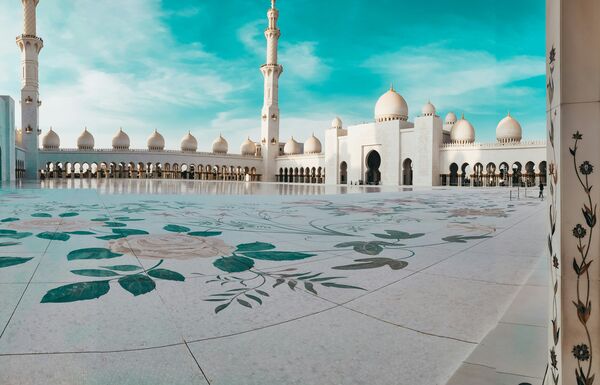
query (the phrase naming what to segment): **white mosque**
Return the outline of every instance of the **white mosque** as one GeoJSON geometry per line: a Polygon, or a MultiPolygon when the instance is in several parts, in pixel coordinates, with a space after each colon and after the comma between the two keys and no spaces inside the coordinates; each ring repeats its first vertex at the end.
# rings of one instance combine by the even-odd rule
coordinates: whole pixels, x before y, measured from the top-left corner
{"type": "Polygon", "coordinates": [[[373,122],[344,127],[341,118],[335,118],[324,132],[324,145],[314,134],[302,144],[293,137],[282,143],[279,135],[280,113],[278,102],[279,78],[284,69],[278,62],[278,42],[281,34],[277,24],[279,13],[273,0],[267,13],[268,27],[265,31],[267,46],[266,64],[260,67],[264,80],[264,103],[261,116],[261,131],[258,140],[246,139],[237,153],[230,151],[228,141],[220,136],[213,141],[212,152],[198,152],[198,139],[190,132],[184,133],[178,150],[165,150],[165,138],[155,129],[147,139],[146,148],[134,149],[125,130],[119,127],[112,140],[112,149],[96,148],[93,133],[84,127],[75,149],[62,148],[59,134],[51,128],[42,135],[39,126],[39,110],[38,55],[44,44],[36,32],[36,10],[39,0],[22,0],[24,11],[24,32],[16,38],[22,56],[21,128],[15,130],[14,101],[8,96],[0,96],[0,180],[51,178],[148,178],[212,180],[235,180],[295,183],[414,185],[490,186],[535,185],[546,182],[546,143],[542,141],[522,141],[522,125],[509,114],[500,121],[496,129],[497,142],[491,143],[476,143],[475,127],[463,116],[459,119],[451,111],[442,119],[431,102],[427,102],[414,122],[408,121],[409,109],[405,99],[391,87],[375,104],[373,122]]]}

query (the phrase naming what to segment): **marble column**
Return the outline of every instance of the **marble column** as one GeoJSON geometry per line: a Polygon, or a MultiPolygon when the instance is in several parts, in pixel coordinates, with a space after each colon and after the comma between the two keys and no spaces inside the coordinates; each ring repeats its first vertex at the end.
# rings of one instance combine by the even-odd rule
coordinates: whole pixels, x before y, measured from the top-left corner
{"type": "Polygon", "coordinates": [[[596,375],[600,376],[600,259],[600,235],[600,227],[597,223],[597,206],[600,201],[600,85],[600,0],[547,0],[547,29],[546,66],[547,70],[548,182],[548,252],[551,270],[548,359],[547,384],[561,384],[592,385],[596,375]]]}

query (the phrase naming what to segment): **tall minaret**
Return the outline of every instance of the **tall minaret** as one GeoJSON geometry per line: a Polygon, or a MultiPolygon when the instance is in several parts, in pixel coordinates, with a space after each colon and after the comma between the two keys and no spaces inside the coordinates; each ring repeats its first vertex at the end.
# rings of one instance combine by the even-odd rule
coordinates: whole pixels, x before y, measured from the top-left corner
{"type": "Polygon", "coordinates": [[[275,159],[279,153],[279,124],[278,85],[279,77],[283,71],[283,67],[277,63],[278,41],[281,33],[277,26],[277,22],[279,17],[279,12],[275,6],[276,0],[271,0],[271,7],[267,13],[269,23],[268,27],[265,31],[265,35],[267,42],[267,51],[266,64],[261,66],[261,71],[264,77],[264,102],[262,110],[261,139],[261,150],[264,166],[262,181],[274,181],[276,172],[275,167],[275,159]]]}
{"type": "Polygon", "coordinates": [[[23,139],[23,145],[26,149],[25,170],[25,179],[38,179],[38,171],[39,123],[39,107],[41,103],[39,99],[38,60],[38,55],[43,47],[43,40],[36,35],[36,10],[39,0],[21,0],[23,5],[24,15],[24,25],[23,34],[17,36],[16,41],[21,51],[21,77],[22,81],[21,96],[21,123],[23,139]]]}

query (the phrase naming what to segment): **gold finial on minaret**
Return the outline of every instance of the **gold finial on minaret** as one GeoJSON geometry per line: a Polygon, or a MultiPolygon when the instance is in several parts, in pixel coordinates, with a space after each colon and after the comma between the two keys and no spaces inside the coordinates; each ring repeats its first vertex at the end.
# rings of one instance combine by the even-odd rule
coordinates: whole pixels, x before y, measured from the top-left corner
{"type": "Polygon", "coordinates": [[[276,8],[276,0],[271,0],[271,8],[274,9],[276,8]]]}

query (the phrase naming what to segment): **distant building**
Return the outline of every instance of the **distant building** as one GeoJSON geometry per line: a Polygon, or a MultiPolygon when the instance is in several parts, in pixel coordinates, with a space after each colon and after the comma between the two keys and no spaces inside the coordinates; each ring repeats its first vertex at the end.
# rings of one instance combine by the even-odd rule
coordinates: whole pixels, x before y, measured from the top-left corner
{"type": "Polygon", "coordinates": [[[76,150],[61,148],[59,135],[52,128],[42,136],[41,149],[39,145],[39,112],[38,55],[45,43],[36,35],[36,6],[40,0],[23,0],[24,14],[24,33],[16,38],[22,57],[21,128],[14,132],[14,102],[8,97],[0,98],[0,175],[2,180],[48,178],[176,178],[210,180],[273,181],[296,183],[414,185],[420,186],[453,185],[463,186],[536,185],[546,180],[546,143],[541,141],[522,141],[522,128],[518,121],[509,114],[499,122],[496,131],[497,143],[475,143],[475,128],[464,116],[459,119],[451,112],[442,120],[431,102],[427,102],[414,122],[408,121],[409,109],[405,99],[391,87],[376,103],[373,122],[344,128],[341,119],[335,117],[330,128],[325,129],[325,144],[312,134],[303,144],[292,137],[284,143],[279,137],[280,115],[278,100],[279,80],[284,68],[278,63],[279,13],[273,0],[267,13],[268,26],[265,32],[267,43],[266,63],[260,67],[264,80],[264,103],[261,116],[261,133],[258,141],[248,139],[242,144],[238,154],[231,153],[226,139],[220,136],[213,141],[212,152],[197,152],[198,140],[188,131],[181,140],[179,150],[165,150],[165,138],[155,129],[148,138],[146,149],[132,149],[129,136],[122,128],[115,132],[110,149],[96,149],[93,135],[86,127],[78,138],[76,150]]]}

